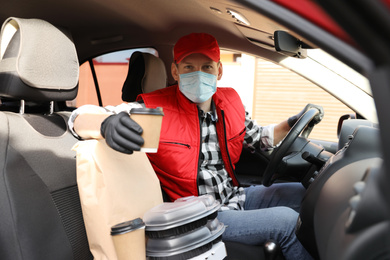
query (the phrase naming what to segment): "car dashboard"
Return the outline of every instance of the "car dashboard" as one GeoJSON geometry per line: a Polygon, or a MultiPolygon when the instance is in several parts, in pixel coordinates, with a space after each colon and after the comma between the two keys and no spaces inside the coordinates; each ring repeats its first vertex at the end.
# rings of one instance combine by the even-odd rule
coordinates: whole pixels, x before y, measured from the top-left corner
{"type": "Polygon", "coordinates": [[[381,248],[379,245],[389,229],[389,222],[385,213],[386,203],[381,200],[380,191],[366,188],[376,182],[380,182],[384,175],[382,171],[382,156],[380,146],[379,128],[367,121],[359,119],[345,120],[340,130],[339,141],[339,149],[324,165],[316,174],[315,180],[308,188],[302,203],[300,215],[296,227],[296,234],[301,242],[316,259],[340,259],[341,254],[343,259],[355,259],[362,254],[368,254],[366,259],[379,259],[372,256],[382,253],[374,251],[376,247],[381,248]]]}

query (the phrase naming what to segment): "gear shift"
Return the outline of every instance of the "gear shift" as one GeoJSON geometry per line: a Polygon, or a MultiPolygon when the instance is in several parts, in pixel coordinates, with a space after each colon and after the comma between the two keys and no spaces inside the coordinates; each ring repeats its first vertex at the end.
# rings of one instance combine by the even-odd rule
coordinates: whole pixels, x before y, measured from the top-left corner
{"type": "Polygon", "coordinates": [[[275,242],[271,240],[267,242],[266,242],[264,246],[264,250],[265,258],[267,260],[280,260],[284,259],[280,246],[275,242]]]}

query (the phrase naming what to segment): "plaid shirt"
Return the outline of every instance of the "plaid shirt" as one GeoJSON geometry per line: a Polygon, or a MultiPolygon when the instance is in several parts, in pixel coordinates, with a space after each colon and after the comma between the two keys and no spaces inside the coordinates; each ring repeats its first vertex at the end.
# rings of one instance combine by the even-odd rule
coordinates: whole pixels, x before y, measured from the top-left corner
{"type": "MultiPolygon", "coordinates": [[[[198,187],[199,195],[210,194],[214,196],[222,205],[221,210],[244,210],[245,197],[245,193],[242,187],[233,186],[232,180],[225,169],[220,150],[216,130],[216,123],[218,119],[215,110],[214,102],[212,106],[211,112],[205,113],[200,110],[200,121],[202,132],[202,142],[200,158],[200,166],[198,187]]],[[[244,144],[249,146],[266,148],[264,147],[272,147],[273,140],[273,126],[269,127],[263,132],[264,128],[259,126],[249,117],[248,113],[246,113],[245,125],[247,130],[244,139],[244,144]]]]}

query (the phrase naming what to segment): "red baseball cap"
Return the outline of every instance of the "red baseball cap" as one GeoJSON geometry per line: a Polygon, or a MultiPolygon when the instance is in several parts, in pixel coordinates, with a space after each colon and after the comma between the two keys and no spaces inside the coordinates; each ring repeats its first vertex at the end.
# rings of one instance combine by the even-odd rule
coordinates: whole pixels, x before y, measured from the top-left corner
{"type": "Polygon", "coordinates": [[[186,57],[191,54],[198,53],[202,54],[208,57],[217,63],[220,59],[220,51],[219,46],[216,39],[212,35],[205,33],[191,33],[191,34],[184,36],[178,40],[174,47],[174,63],[178,63],[186,57]]]}

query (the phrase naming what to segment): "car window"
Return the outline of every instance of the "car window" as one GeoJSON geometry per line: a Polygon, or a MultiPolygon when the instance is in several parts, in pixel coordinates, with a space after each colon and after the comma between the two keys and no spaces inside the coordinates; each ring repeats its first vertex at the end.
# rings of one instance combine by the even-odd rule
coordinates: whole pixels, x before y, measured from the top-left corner
{"type": "MultiPolygon", "coordinates": [[[[159,55],[156,50],[152,48],[141,48],[137,49],[134,49],[118,51],[99,56],[92,59],[92,63],[96,76],[99,87],[102,105],[104,106],[111,105],[117,105],[123,102],[121,98],[123,84],[128,73],[128,63],[132,53],[136,51],[147,52],[157,56],[159,55]]],[[[99,105],[99,101],[93,77],[93,73],[89,62],[87,61],[80,66],[79,87],[78,94],[75,100],[67,102],[67,105],[73,107],[79,107],[86,104],[90,104],[99,105]]]]}
{"type": "Polygon", "coordinates": [[[223,76],[217,85],[221,87],[233,87],[240,94],[247,111],[258,124],[263,125],[278,123],[299,112],[304,108],[307,103],[313,103],[323,106],[325,113],[324,118],[320,124],[316,126],[310,135],[310,138],[329,141],[337,141],[337,126],[340,116],[346,114],[355,113],[350,108],[321,88],[299,75],[283,67],[269,61],[260,58],[245,54],[224,51],[222,56],[223,68],[223,76]]]}

